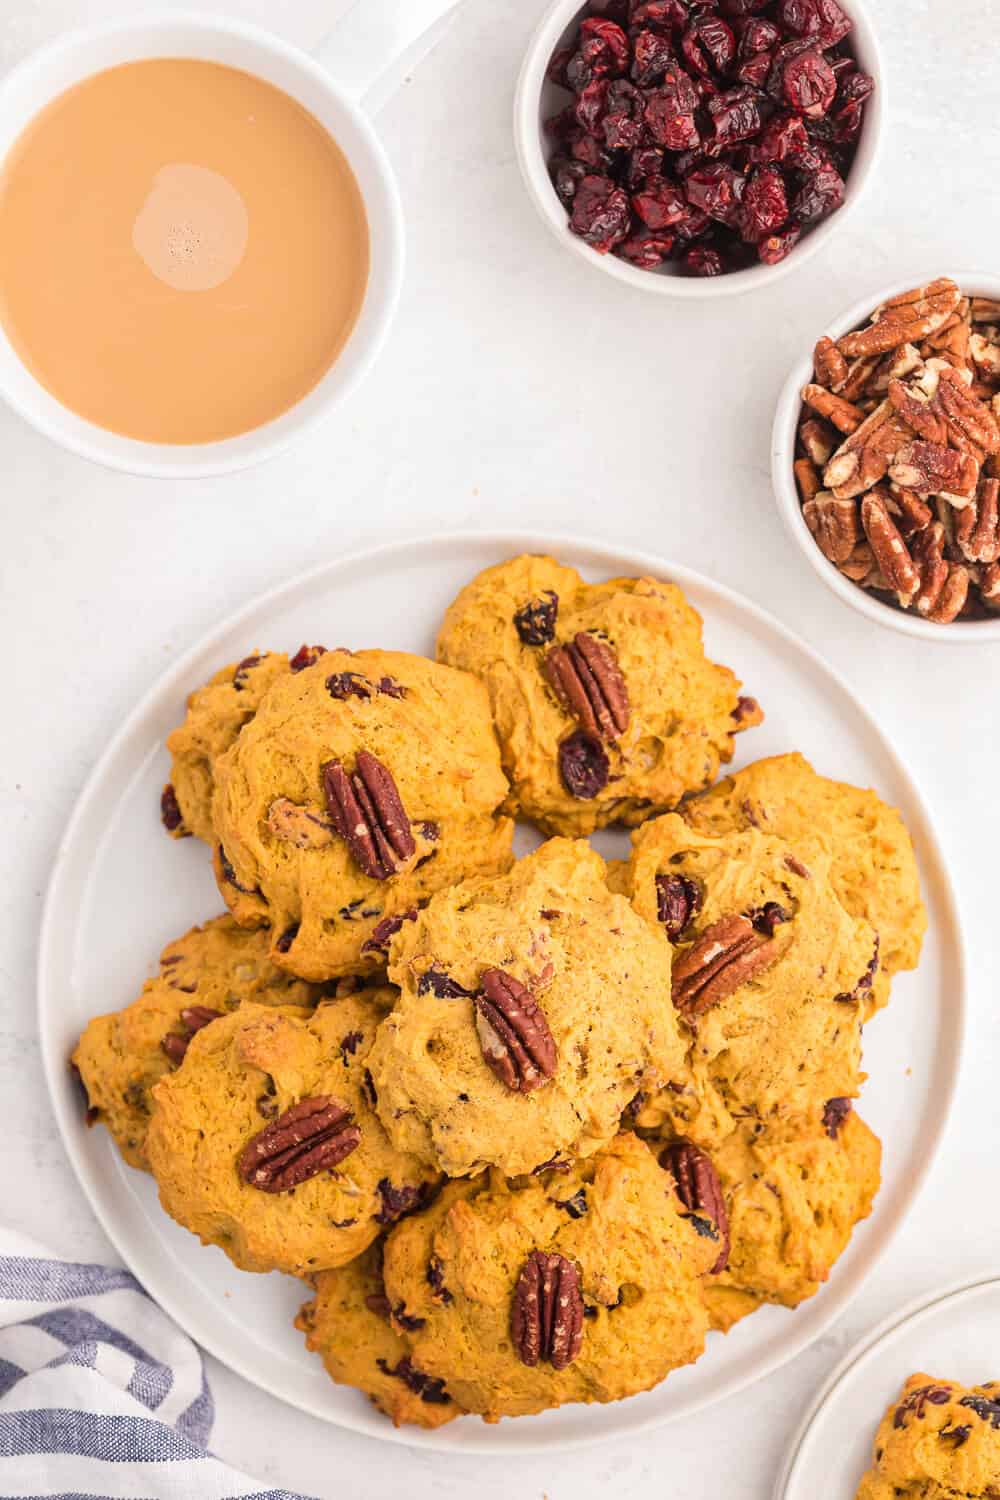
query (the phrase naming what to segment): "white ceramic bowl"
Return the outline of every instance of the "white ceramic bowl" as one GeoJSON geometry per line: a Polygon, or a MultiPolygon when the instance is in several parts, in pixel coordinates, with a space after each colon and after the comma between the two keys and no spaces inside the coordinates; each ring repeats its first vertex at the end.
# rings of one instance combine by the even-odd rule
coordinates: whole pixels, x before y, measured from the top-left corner
{"type": "Polygon", "coordinates": [[[857,152],[848,177],[845,201],[839,210],[807,233],[785,259],[773,267],[761,264],[713,278],[687,277],[668,265],[659,271],[642,270],[610,254],[602,256],[569,230],[566,210],[554,191],[547,166],[554,150],[544,131],[544,121],[558,111],[566,95],[546,78],[550,59],[572,31],[584,8],[578,0],[552,0],[530,44],[517,85],[514,114],[515,143],[521,172],[530,195],[544,222],[568,251],[614,279],[650,293],[671,298],[703,299],[734,295],[767,286],[802,265],[826,243],[848,219],[871,180],[881,143],[886,112],[886,79],[876,34],[864,0],[844,0],[844,7],[854,20],[853,46],[860,67],[875,80],[875,90],[867,106],[857,152]]]}
{"type": "Polygon", "coordinates": [[[836,339],[865,323],[875,309],[891,297],[944,274],[951,274],[964,293],[1000,299],[1000,277],[978,272],[958,273],[938,270],[922,276],[913,276],[867,295],[825,329],[816,329],[814,335],[806,340],[801,359],[796,363],[779,397],[772,435],[772,481],[779,512],[789,533],[819,578],[843,601],[878,624],[924,639],[958,644],[1000,639],[1000,614],[994,619],[939,624],[885,603],[844,576],[822,553],[804,520],[793,469],[801,390],[813,377],[813,347],[823,332],[836,339]]]}
{"type": "Polygon", "coordinates": [[[385,341],[398,301],[403,272],[404,240],[402,211],[392,168],[368,118],[373,99],[380,103],[386,79],[398,79],[398,65],[452,10],[457,0],[359,0],[327,38],[322,59],[314,59],[264,30],[227,17],[173,10],[141,13],[72,31],[27,58],[0,81],[0,161],[41,108],[71,86],[101,69],[150,57],[196,57],[250,72],[290,94],[319,120],[345,153],[360,187],[368,216],[371,258],[369,280],[361,312],[344,350],[316,386],[290,410],[253,430],[223,441],[192,445],[155,444],[122,437],[81,418],[60,403],[29,373],[0,326],[0,396],[42,433],[77,454],[115,469],[152,477],[195,478],[235,471],[278,454],[330,412],[368,371],[385,341]]]}

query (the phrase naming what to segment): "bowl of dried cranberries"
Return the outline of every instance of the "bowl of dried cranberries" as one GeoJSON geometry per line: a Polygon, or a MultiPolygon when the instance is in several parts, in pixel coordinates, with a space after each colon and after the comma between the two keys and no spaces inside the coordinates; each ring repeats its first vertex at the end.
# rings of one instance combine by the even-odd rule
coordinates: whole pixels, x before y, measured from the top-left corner
{"type": "Polygon", "coordinates": [[[670,296],[705,296],[746,291],[777,278],[819,249],[855,204],[872,174],[885,116],[883,76],[875,33],[860,0],[650,0],[554,0],[529,47],[515,98],[515,136],[522,173],[539,213],[567,248],[625,282],[670,296]]]}
{"type": "Polygon", "coordinates": [[[874,622],[923,639],[958,643],[1000,639],[1000,275],[969,273],[898,283],[858,303],[828,327],[792,371],[779,400],[772,437],[772,476],[779,511],[790,535],[821,580],[846,603],[874,622]]]}

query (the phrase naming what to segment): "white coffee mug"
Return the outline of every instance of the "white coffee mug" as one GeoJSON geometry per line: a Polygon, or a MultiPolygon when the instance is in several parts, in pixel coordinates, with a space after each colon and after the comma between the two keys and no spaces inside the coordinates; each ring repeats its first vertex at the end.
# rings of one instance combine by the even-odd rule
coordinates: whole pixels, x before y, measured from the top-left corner
{"type": "Polygon", "coordinates": [[[313,57],[261,29],[226,17],[180,11],[152,12],[75,30],[27,58],[0,81],[0,161],[39,111],[68,88],[95,73],[120,64],[157,57],[187,57],[220,63],[255,75],[291,95],[320,121],[344,152],[363,194],[370,232],[370,276],[359,318],[343,351],[317,385],[291,409],[263,425],[230,439],[194,445],[144,443],[112,433],[76,415],[53,397],[25,367],[0,325],[0,396],[39,431],[71,451],[112,468],[150,477],[193,478],[229,473],[277,455],[327,414],[367,374],[384,342],[398,302],[404,262],[404,232],[401,207],[393,171],[369,119],[419,51],[431,43],[459,0],[357,0],[313,57]]]}

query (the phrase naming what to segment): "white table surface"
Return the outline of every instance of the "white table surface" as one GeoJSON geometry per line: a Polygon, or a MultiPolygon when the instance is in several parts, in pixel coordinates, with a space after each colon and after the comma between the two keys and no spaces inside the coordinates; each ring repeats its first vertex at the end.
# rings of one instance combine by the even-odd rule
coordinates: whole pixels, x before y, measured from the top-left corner
{"type": "MultiPolygon", "coordinates": [[[[35,942],[50,862],[76,795],[110,733],[163,667],[223,615],[280,579],[363,543],[456,528],[531,527],[626,541],[705,571],[772,610],[833,661],[880,717],[929,796],[957,881],[972,955],[971,1034],[959,1102],[929,1183],[888,1257],[832,1333],[791,1365],[734,1400],[622,1448],[484,1463],[378,1445],[295,1413],[213,1363],[217,1452],[264,1480],[335,1500],[522,1495],[557,1500],[668,1495],[674,1500],[768,1497],[784,1446],[815,1388],[846,1349],[898,1303],[1000,1262],[1000,1196],[994,1191],[1000,1015],[997,1003],[999,646],[932,647],[871,626],[828,594],[787,544],[770,496],[767,441],[774,402],[792,357],[843,307],[894,278],[961,267],[994,270],[1000,234],[1000,135],[995,128],[995,20],[980,0],[876,0],[894,100],[880,179],[844,234],[804,270],[751,299],[671,306],[606,281],[559,250],[522,192],[509,130],[514,76],[542,0],[467,0],[455,26],[381,115],[381,130],[399,173],[409,228],[409,269],[400,315],[375,375],[319,432],[273,466],[217,481],[175,485],[109,474],[63,453],[0,409],[3,472],[0,625],[5,643],[0,776],[0,985],[0,1114],[5,1126],[0,1216],[74,1258],[114,1258],[75,1182],[50,1119],[35,1035],[35,942]]],[[[0,68],[72,24],[129,9],[121,0],[0,0],[0,68]]],[[[276,9],[266,0],[230,0],[231,9],[313,46],[337,7],[308,0],[276,9]]]]}

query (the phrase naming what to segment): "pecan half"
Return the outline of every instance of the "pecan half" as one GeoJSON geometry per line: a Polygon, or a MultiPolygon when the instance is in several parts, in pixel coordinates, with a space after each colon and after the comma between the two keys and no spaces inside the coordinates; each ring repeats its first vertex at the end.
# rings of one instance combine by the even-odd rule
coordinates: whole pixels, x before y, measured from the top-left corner
{"type": "Polygon", "coordinates": [[[688,1019],[693,1019],[723,1001],[743,984],[768,968],[780,956],[777,942],[756,932],[748,917],[734,914],[722,918],[710,925],[682,956],[675,960],[672,979],[672,996],[675,1007],[688,1019]]]}
{"type": "Polygon", "coordinates": [[[890,479],[899,486],[915,491],[920,495],[943,495],[960,505],[966,503],[974,494],[978,483],[980,467],[973,455],[932,442],[919,440],[905,445],[898,450],[888,471],[890,479]]]}
{"type": "Polygon", "coordinates": [[[183,1008],[178,1019],[184,1028],[184,1032],[168,1032],[161,1041],[161,1050],[177,1067],[183,1061],[192,1037],[210,1023],[222,1017],[223,1012],[212,1008],[197,1005],[183,1008]]]}
{"type": "Polygon", "coordinates": [[[684,930],[703,905],[704,895],[702,888],[696,881],[684,876],[659,874],[655,879],[658,918],[671,942],[678,942],[684,930]]]}
{"type": "Polygon", "coordinates": [[[952,564],[949,568],[948,576],[935,604],[925,616],[934,623],[951,624],[962,612],[966,604],[972,579],[969,569],[963,566],[952,564]]]}
{"type": "Polygon", "coordinates": [[[808,384],[802,389],[801,396],[803,403],[828,421],[842,433],[853,434],[864,422],[864,414],[859,407],[845,400],[823,386],[815,384],[808,384]]]}
{"type": "Polygon", "coordinates": [[[265,1192],[278,1193],[288,1191],[323,1171],[332,1169],[358,1147],[362,1130],[353,1122],[350,1110],[328,1095],[304,1099],[287,1110],[249,1141],[240,1154],[237,1164],[239,1175],[246,1184],[265,1192]]]}
{"type": "Polygon", "coordinates": [[[501,1083],[512,1092],[529,1093],[554,1076],[557,1059],[557,1048],[544,1012],[528,988],[510,974],[500,968],[489,968],[482,974],[482,990],[475,995],[476,1026],[484,1060],[501,1083]]]}
{"type": "Polygon", "coordinates": [[[831,338],[823,337],[817,342],[814,352],[814,366],[816,383],[833,391],[840,391],[848,378],[848,363],[831,338]]]}
{"type": "Polygon", "coordinates": [[[287,798],[278,798],[270,806],[267,819],[268,828],[280,841],[290,843],[300,849],[319,849],[332,844],[335,831],[329,822],[307,807],[296,804],[287,798]]]}
{"type": "Polygon", "coordinates": [[[629,727],[630,705],[626,685],[615,654],[611,647],[588,632],[577,632],[572,643],[553,648],[546,656],[544,666],[547,678],[560,702],[577,720],[584,732],[614,742],[629,727]]]}
{"type": "Polygon", "coordinates": [[[839,442],[830,425],[819,419],[814,418],[803,421],[799,429],[799,439],[806,454],[813,463],[821,468],[828,462],[839,442]]]}
{"type": "Polygon", "coordinates": [[[944,556],[945,534],[943,525],[939,522],[933,522],[913,539],[911,546],[912,557],[919,576],[919,586],[912,602],[918,613],[927,617],[937,604],[950,572],[950,565],[944,556]]]}
{"type": "Polygon", "coordinates": [[[660,1155],[660,1163],[673,1177],[679,1198],[693,1220],[710,1221],[714,1237],[720,1240],[720,1253],[709,1274],[719,1274],[727,1267],[730,1253],[730,1231],[727,1211],[720,1181],[714,1165],[706,1153],[686,1140],[669,1145],[660,1155]]]}
{"type": "Polygon", "coordinates": [[[891,405],[905,422],[922,438],[926,441],[940,445],[947,442],[947,426],[943,418],[938,414],[932,401],[918,389],[912,388],[899,379],[890,379],[888,387],[888,398],[891,405]]]}
{"type": "Polygon", "coordinates": [[[514,1294],[511,1325],[514,1347],[522,1363],[531,1368],[547,1361],[557,1372],[566,1368],[580,1355],[582,1347],[584,1307],[578,1271],[565,1256],[534,1250],[520,1273],[514,1294]]]}
{"type": "Polygon", "coordinates": [[[1000,559],[1000,479],[985,478],[980,481],[975,498],[970,504],[956,513],[954,527],[955,541],[967,560],[974,563],[992,564],[1000,559]]]}
{"type": "Polygon", "coordinates": [[[890,514],[885,493],[878,488],[863,496],[861,507],[861,522],[878,566],[888,586],[900,596],[901,601],[910,602],[919,589],[920,577],[906,544],[890,514]]]}
{"type": "Polygon", "coordinates": [[[935,402],[948,428],[951,441],[958,447],[972,446],[983,454],[991,455],[1000,450],[1000,426],[988,406],[971,394],[960,372],[947,367],[940,370],[935,402]]]}
{"type": "Polygon", "coordinates": [[[832,457],[823,474],[824,485],[840,499],[851,498],[861,494],[884,477],[896,452],[911,436],[910,430],[892,410],[887,399],[875,408],[856,431],[850,435],[832,457]]]}
{"type": "Polygon", "coordinates": [[[793,469],[801,500],[805,504],[811,502],[822,489],[822,483],[819,471],[815,463],[808,456],[794,460],[793,469]]]}
{"type": "Polygon", "coordinates": [[[941,279],[892,299],[877,310],[871,323],[864,328],[848,334],[837,340],[837,346],[841,353],[850,358],[862,357],[889,352],[905,342],[916,344],[939,330],[954,312],[961,298],[960,289],[948,278],[941,279]]]}
{"type": "Polygon", "coordinates": [[[349,776],[340,761],[330,761],[323,768],[323,780],[331,822],[364,873],[375,880],[386,880],[398,872],[416,851],[410,823],[389,769],[368,752],[362,749],[356,756],[356,770],[349,776]]]}
{"type": "Polygon", "coordinates": [[[828,560],[837,565],[847,562],[861,538],[861,530],[856,499],[838,500],[830,491],[823,491],[803,505],[803,515],[820,548],[828,560]]]}

